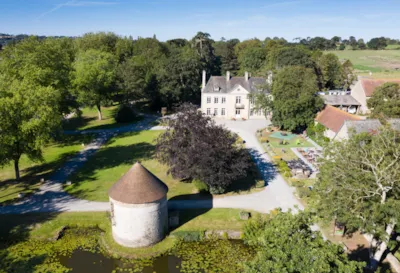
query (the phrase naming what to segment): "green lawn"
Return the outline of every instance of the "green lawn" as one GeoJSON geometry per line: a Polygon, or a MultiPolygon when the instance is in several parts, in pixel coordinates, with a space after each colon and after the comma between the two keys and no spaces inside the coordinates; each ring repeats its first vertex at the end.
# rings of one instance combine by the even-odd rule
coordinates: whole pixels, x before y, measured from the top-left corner
{"type": "Polygon", "coordinates": [[[357,74],[362,75],[369,75],[369,71],[371,71],[373,77],[380,78],[399,78],[400,76],[400,50],[343,50],[325,51],[328,53],[333,53],[339,57],[339,59],[349,59],[352,63],[357,74]],[[399,68],[397,71],[396,68],[399,68]]]}
{"type": "MultiPolygon", "coordinates": [[[[73,184],[64,188],[67,192],[80,198],[96,201],[108,201],[108,190],[121,176],[125,174],[134,163],[138,161],[169,186],[168,198],[174,197],[187,199],[190,198],[203,198],[204,196],[197,195],[198,191],[192,183],[184,183],[172,178],[167,172],[167,166],[159,163],[155,158],[154,152],[155,148],[155,138],[163,131],[142,131],[120,135],[112,139],[95,154],[89,160],[77,173],[70,178],[73,184]]],[[[230,189],[228,194],[241,193],[247,193],[261,189],[257,188],[262,182],[256,171],[257,175],[249,176],[234,183],[230,189]]]]}
{"type": "MultiPolygon", "coordinates": [[[[114,117],[119,106],[115,105],[116,106],[105,107],[101,107],[103,116],[102,120],[98,120],[98,113],[96,108],[92,108],[86,107],[81,109],[82,113],[81,117],[73,117],[66,121],[64,121],[63,128],[66,130],[77,130],[100,129],[106,129],[124,126],[128,123],[116,123],[114,117]]],[[[139,116],[135,122],[141,119],[139,116]]]]}
{"type": "MultiPolygon", "coordinates": [[[[209,210],[196,209],[192,209],[188,210],[181,210],[179,216],[181,222],[181,226],[174,231],[191,230],[236,230],[240,231],[244,226],[244,224],[248,221],[244,220],[240,220],[239,212],[244,210],[236,209],[213,209],[209,210]],[[192,217],[196,215],[200,215],[194,218],[192,217]]],[[[252,217],[263,216],[268,215],[257,212],[245,210],[246,212],[250,212],[252,217]]]]}
{"type": "Polygon", "coordinates": [[[31,193],[40,186],[40,179],[45,178],[52,172],[62,165],[67,159],[82,149],[82,143],[88,143],[93,137],[89,135],[79,135],[75,136],[63,136],[62,140],[49,145],[43,149],[43,162],[32,162],[27,156],[23,155],[20,160],[20,171],[21,177],[20,181],[16,182],[14,168],[13,164],[9,164],[0,169],[0,204],[3,204],[11,202],[17,197],[19,193],[29,194],[31,193]]]}

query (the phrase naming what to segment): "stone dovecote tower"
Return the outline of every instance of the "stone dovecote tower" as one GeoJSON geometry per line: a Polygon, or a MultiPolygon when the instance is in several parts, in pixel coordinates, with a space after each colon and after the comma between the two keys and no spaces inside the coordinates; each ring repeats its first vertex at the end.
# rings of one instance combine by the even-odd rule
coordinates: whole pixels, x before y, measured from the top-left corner
{"type": "Polygon", "coordinates": [[[142,247],[154,244],[162,240],[165,236],[168,230],[168,211],[166,195],[168,191],[168,187],[160,180],[139,163],[135,163],[127,173],[109,189],[109,197],[111,209],[112,232],[114,240],[121,245],[128,247],[142,247]]]}

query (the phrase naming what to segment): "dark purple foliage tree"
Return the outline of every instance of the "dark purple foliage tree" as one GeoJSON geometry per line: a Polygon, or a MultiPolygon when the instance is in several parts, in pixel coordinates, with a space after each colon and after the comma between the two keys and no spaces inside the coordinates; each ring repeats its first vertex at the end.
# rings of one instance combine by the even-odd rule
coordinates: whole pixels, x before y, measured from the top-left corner
{"type": "Polygon", "coordinates": [[[156,148],[158,157],[161,162],[169,166],[169,172],[175,178],[183,180],[190,180],[197,179],[202,181],[207,184],[211,193],[223,193],[232,182],[246,175],[250,165],[250,156],[246,149],[244,149],[238,141],[237,135],[222,127],[215,124],[215,122],[198,111],[196,106],[189,104],[183,104],[180,108],[176,118],[170,121],[169,127],[157,140],[156,148]]]}

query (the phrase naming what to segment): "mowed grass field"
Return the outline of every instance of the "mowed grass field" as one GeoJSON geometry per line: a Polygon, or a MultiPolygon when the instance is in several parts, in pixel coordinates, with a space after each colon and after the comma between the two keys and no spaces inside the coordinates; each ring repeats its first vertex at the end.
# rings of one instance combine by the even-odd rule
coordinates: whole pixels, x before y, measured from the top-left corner
{"type": "MultiPolygon", "coordinates": [[[[96,108],[85,107],[81,109],[81,116],[75,116],[69,119],[64,121],[63,126],[63,130],[100,130],[114,128],[124,126],[131,124],[131,123],[117,123],[114,118],[118,110],[118,105],[114,105],[107,107],[102,107],[102,116],[103,116],[102,120],[98,120],[98,113],[96,108]]],[[[132,122],[133,123],[141,120],[143,118],[139,115],[136,120],[132,122]]]]}
{"type": "Polygon", "coordinates": [[[25,194],[32,194],[40,185],[40,178],[47,178],[53,172],[62,165],[70,158],[79,152],[82,148],[82,143],[87,144],[92,140],[92,135],[77,135],[69,136],[65,135],[61,140],[48,144],[43,150],[43,161],[32,161],[25,155],[22,156],[19,163],[21,177],[20,181],[15,181],[15,175],[13,163],[0,167],[0,205],[12,202],[16,200],[19,193],[25,194]]]}
{"type": "Polygon", "coordinates": [[[369,72],[372,72],[372,77],[377,78],[400,78],[400,50],[335,50],[333,51],[326,51],[326,53],[332,53],[336,55],[341,59],[347,59],[351,61],[354,67],[356,74],[364,76],[369,76],[369,72]]]}
{"type": "MultiPolygon", "coordinates": [[[[197,188],[191,183],[185,183],[173,178],[168,172],[168,167],[160,163],[155,157],[155,140],[163,131],[143,131],[131,133],[123,134],[113,138],[88,160],[83,167],[70,177],[72,185],[64,187],[67,192],[80,198],[95,201],[108,201],[108,189],[123,176],[135,162],[140,161],[142,165],[168,185],[169,189],[167,197],[188,199],[200,197],[197,188]]],[[[250,193],[262,189],[264,182],[257,171],[255,173],[233,183],[226,194],[250,193]]]]}

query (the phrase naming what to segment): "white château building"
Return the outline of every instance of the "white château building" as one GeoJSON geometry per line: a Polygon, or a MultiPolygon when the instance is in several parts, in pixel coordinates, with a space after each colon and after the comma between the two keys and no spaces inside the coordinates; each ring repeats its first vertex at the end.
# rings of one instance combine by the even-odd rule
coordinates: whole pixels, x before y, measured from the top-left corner
{"type": "Polygon", "coordinates": [[[245,77],[231,77],[229,70],[225,76],[211,76],[206,84],[206,73],[204,70],[202,76],[201,103],[201,111],[206,115],[229,119],[265,119],[265,113],[254,110],[254,99],[249,99],[249,94],[257,92],[264,92],[268,93],[267,87],[267,83],[270,84],[272,79],[272,73],[267,79],[259,77],[249,77],[249,73],[245,72],[245,77]]]}

